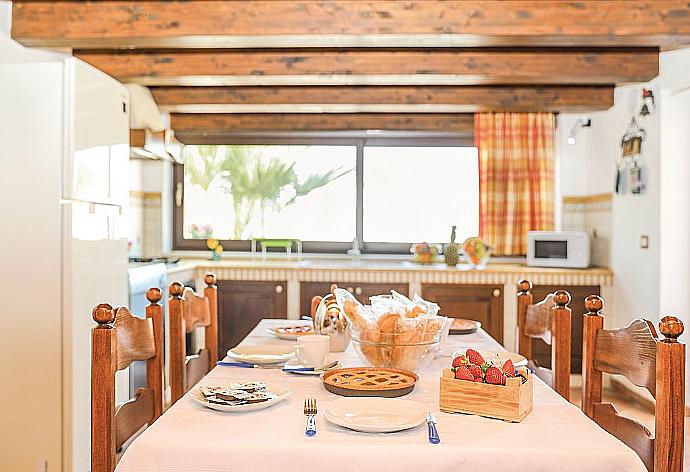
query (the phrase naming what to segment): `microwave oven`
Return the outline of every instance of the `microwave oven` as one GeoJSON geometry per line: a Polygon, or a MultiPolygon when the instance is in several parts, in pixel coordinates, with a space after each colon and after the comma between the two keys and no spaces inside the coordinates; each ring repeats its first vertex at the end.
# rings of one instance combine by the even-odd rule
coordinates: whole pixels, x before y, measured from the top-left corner
{"type": "Polygon", "coordinates": [[[588,232],[578,231],[529,231],[527,235],[527,266],[570,268],[587,268],[590,264],[590,238],[588,232]]]}

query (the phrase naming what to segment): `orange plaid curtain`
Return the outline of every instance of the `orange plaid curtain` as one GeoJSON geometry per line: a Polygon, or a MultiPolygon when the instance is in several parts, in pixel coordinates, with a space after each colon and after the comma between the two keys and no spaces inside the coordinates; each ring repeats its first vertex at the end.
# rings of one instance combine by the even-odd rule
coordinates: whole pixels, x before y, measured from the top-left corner
{"type": "Polygon", "coordinates": [[[475,117],[474,137],[479,154],[480,196],[480,237],[494,248],[494,254],[505,255],[521,255],[526,253],[526,233],[530,230],[552,230],[554,226],[554,154],[555,116],[551,113],[477,113],[475,117]]]}

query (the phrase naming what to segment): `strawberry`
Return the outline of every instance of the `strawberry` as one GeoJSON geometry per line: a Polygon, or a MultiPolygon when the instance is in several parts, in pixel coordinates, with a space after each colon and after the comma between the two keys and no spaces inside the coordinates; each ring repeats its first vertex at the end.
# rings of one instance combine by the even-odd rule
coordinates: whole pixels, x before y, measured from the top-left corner
{"type": "Polygon", "coordinates": [[[492,366],[486,370],[485,377],[485,382],[490,384],[499,385],[505,385],[505,376],[502,371],[497,368],[492,366]]]}
{"type": "Polygon", "coordinates": [[[474,379],[468,368],[463,366],[460,366],[455,369],[455,379],[473,381],[474,379]]]}
{"type": "Polygon", "coordinates": [[[475,377],[474,380],[474,382],[483,382],[483,379],[480,377],[475,377]]]}
{"type": "Polygon", "coordinates": [[[461,355],[453,359],[452,366],[453,368],[461,366],[466,366],[470,363],[469,362],[466,357],[461,355]]]}
{"type": "Polygon", "coordinates": [[[503,365],[501,370],[502,370],[504,374],[508,377],[514,377],[515,375],[515,369],[513,363],[511,359],[508,359],[503,365]]]}
{"type": "Polygon", "coordinates": [[[470,365],[468,368],[471,373],[475,379],[478,378],[481,380],[483,376],[483,373],[481,367],[476,365],[470,365]]]}
{"type": "Polygon", "coordinates": [[[467,349],[466,354],[466,356],[470,363],[473,364],[480,366],[485,363],[485,361],[481,355],[480,353],[475,350],[471,349],[467,349]]]}

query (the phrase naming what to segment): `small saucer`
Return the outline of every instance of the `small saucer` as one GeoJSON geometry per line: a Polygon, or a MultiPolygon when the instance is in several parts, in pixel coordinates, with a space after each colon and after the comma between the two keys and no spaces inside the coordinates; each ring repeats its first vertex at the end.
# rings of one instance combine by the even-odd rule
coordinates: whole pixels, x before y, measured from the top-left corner
{"type": "Polygon", "coordinates": [[[321,369],[317,370],[290,370],[293,369],[298,369],[307,367],[303,365],[299,359],[292,359],[286,363],[284,367],[284,371],[290,373],[306,375],[320,375],[324,372],[334,369],[338,369],[342,367],[342,364],[337,360],[331,360],[326,364],[326,368],[321,369]]]}

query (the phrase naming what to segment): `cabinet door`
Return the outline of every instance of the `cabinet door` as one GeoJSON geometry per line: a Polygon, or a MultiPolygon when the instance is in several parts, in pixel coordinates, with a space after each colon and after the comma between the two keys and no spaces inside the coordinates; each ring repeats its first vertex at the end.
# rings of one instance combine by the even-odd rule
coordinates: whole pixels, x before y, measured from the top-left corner
{"type": "MultiPolygon", "coordinates": [[[[392,283],[394,284],[379,283],[334,282],[340,287],[349,291],[362,303],[369,304],[369,297],[376,295],[386,294],[393,290],[407,296],[409,293],[409,285],[406,283],[392,283]]],[[[303,315],[310,315],[311,301],[314,296],[323,296],[329,292],[331,283],[325,282],[300,282],[300,313],[303,315]]]]}
{"type": "Polygon", "coordinates": [[[218,288],[219,320],[219,332],[218,336],[219,348],[219,355],[224,356],[227,350],[235,346],[246,337],[262,318],[287,318],[287,281],[226,281],[222,280],[217,282],[218,288]]]}
{"type": "MultiPolygon", "coordinates": [[[[561,289],[568,291],[571,296],[571,302],[569,306],[572,312],[571,323],[571,373],[581,373],[582,363],[582,318],[586,310],[584,306],[584,299],[590,295],[600,295],[600,286],[566,286],[544,285],[535,285],[532,290],[534,303],[541,301],[547,295],[561,289]]],[[[542,366],[551,368],[551,348],[539,338],[532,341],[534,359],[542,366]]]]}
{"type": "Polygon", "coordinates": [[[482,328],[498,342],[503,344],[503,325],[504,297],[502,285],[482,284],[422,284],[422,296],[429,301],[436,302],[440,307],[440,314],[449,317],[471,319],[481,322],[482,328]]]}

